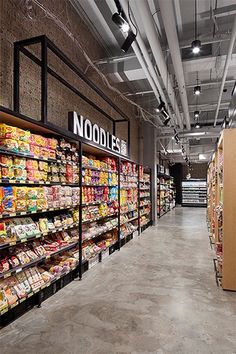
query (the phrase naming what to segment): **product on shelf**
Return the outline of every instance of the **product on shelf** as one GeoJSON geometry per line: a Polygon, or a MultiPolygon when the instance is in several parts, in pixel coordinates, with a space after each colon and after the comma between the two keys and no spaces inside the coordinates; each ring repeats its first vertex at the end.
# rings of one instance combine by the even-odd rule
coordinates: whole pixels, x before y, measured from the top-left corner
{"type": "Polygon", "coordinates": [[[93,222],[89,224],[85,224],[83,225],[82,234],[82,240],[85,241],[92,238],[96,237],[103,233],[107,232],[109,230],[113,229],[118,226],[118,220],[117,218],[113,218],[101,223],[95,222],[93,222]]]}
{"type": "Polygon", "coordinates": [[[82,203],[94,203],[99,202],[97,203],[106,202],[117,201],[118,199],[118,187],[83,187],[82,192],[82,203]]]}
{"type": "Polygon", "coordinates": [[[117,170],[117,164],[115,159],[113,158],[106,157],[104,158],[100,158],[99,160],[95,157],[91,155],[87,156],[83,156],[82,159],[82,165],[85,167],[92,167],[99,170],[107,170],[116,172],[117,170]]]}
{"type": "Polygon", "coordinates": [[[189,179],[191,180],[186,180],[182,181],[182,205],[192,205],[190,206],[199,205],[205,206],[207,201],[207,186],[206,181],[202,180],[193,180],[189,179]]]}
{"type": "Polygon", "coordinates": [[[22,187],[24,186],[16,187],[9,186],[7,187],[0,187],[0,211],[3,215],[14,212],[36,212],[37,210],[41,210],[51,208],[55,208],[71,206],[79,203],[79,187],[75,187],[63,186],[57,185],[59,186],[45,187],[22,187]]]}
{"type": "Polygon", "coordinates": [[[102,235],[100,239],[94,240],[89,240],[85,242],[84,242],[82,250],[82,259],[84,260],[88,260],[94,257],[102,251],[105,250],[117,241],[117,230],[112,230],[102,235]]]}
{"type": "Polygon", "coordinates": [[[100,205],[84,207],[82,211],[82,220],[84,221],[91,220],[91,221],[95,219],[105,217],[114,214],[118,213],[118,206],[119,208],[118,202],[113,201],[109,203],[101,203],[100,205]]]}

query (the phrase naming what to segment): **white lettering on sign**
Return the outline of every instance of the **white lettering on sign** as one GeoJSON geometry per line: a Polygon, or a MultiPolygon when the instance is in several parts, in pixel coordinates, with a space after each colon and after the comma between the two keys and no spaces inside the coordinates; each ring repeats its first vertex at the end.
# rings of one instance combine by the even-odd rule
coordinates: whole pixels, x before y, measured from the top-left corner
{"type": "Polygon", "coordinates": [[[69,129],[75,134],[79,136],[95,143],[120,154],[127,156],[127,146],[126,141],[120,139],[106,131],[100,127],[96,124],[92,124],[90,120],[85,118],[81,115],[77,115],[75,111],[70,113],[69,118],[69,129]]]}

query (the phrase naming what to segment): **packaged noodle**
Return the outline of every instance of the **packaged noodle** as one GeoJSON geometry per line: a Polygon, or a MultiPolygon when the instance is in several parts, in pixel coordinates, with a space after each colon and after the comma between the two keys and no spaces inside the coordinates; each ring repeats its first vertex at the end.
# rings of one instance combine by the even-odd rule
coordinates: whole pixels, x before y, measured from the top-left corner
{"type": "Polygon", "coordinates": [[[44,161],[39,161],[38,164],[38,168],[41,172],[42,171],[48,172],[49,168],[48,163],[44,161]]]}
{"type": "Polygon", "coordinates": [[[32,154],[37,157],[41,156],[40,155],[40,147],[35,145],[30,144],[32,145],[30,145],[30,150],[31,154],[32,154]]]}
{"type": "Polygon", "coordinates": [[[30,198],[27,202],[28,211],[32,212],[37,211],[37,200],[31,199],[30,198]]]}
{"type": "Polygon", "coordinates": [[[27,209],[27,201],[23,199],[17,199],[15,202],[15,211],[20,212],[26,211],[27,209]]]}
{"type": "Polygon", "coordinates": [[[30,187],[28,187],[27,190],[27,195],[28,199],[37,199],[38,195],[38,188],[30,187]]]}
{"type": "Polygon", "coordinates": [[[14,179],[14,169],[11,167],[2,167],[1,170],[1,178],[6,179],[14,179]]]}
{"type": "Polygon", "coordinates": [[[19,169],[21,168],[17,168],[14,170],[15,178],[15,179],[20,180],[26,180],[27,178],[27,171],[25,170],[19,169]]]}
{"type": "Polygon", "coordinates": [[[32,134],[31,133],[30,140],[30,144],[35,145],[41,147],[46,147],[47,145],[47,139],[40,135],[32,134]]]}
{"type": "Polygon", "coordinates": [[[10,126],[3,123],[0,123],[0,139],[17,139],[17,132],[15,127],[10,126]]]}
{"type": "Polygon", "coordinates": [[[28,154],[30,152],[30,148],[29,143],[26,143],[28,142],[18,140],[18,148],[19,152],[26,153],[28,154]]]}
{"type": "Polygon", "coordinates": [[[13,187],[14,198],[15,197],[17,199],[26,199],[27,197],[27,187],[13,187]]]}
{"type": "Polygon", "coordinates": [[[16,140],[12,139],[0,139],[0,148],[3,149],[10,151],[17,152],[18,152],[18,142],[16,140]]]}
{"type": "Polygon", "coordinates": [[[22,129],[16,128],[17,138],[19,140],[28,142],[30,138],[30,131],[26,131],[22,129]]]}
{"type": "Polygon", "coordinates": [[[22,169],[25,169],[26,167],[26,159],[22,157],[14,157],[14,167],[22,169]]]}
{"type": "Polygon", "coordinates": [[[37,160],[27,159],[26,164],[26,169],[29,170],[38,170],[39,164],[37,160]]]}
{"type": "Polygon", "coordinates": [[[13,160],[11,156],[1,155],[0,156],[0,166],[9,167],[11,167],[13,164],[13,160]]]}
{"type": "Polygon", "coordinates": [[[48,207],[46,199],[37,199],[37,209],[44,210],[42,209],[47,209],[48,207]]]}
{"type": "Polygon", "coordinates": [[[48,138],[47,141],[47,145],[49,149],[56,150],[57,148],[58,143],[56,139],[52,138],[48,138]]]}

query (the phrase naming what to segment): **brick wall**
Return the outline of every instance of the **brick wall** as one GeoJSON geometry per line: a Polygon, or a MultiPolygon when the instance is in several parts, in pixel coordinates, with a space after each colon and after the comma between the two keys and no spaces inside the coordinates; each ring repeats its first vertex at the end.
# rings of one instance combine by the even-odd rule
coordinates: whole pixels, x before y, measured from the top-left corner
{"type": "MultiPolygon", "coordinates": [[[[76,65],[80,67],[123,112],[131,119],[131,159],[138,161],[140,154],[139,126],[135,116],[136,111],[134,106],[124,100],[105,85],[99,76],[88,64],[83,55],[81,50],[76,47],[72,39],[37,7],[33,6],[33,19],[28,18],[25,1],[13,0],[0,0],[1,26],[1,52],[0,83],[1,87],[0,104],[13,110],[12,91],[13,67],[13,42],[44,34],[48,36],[76,65]]],[[[67,111],[74,110],[111,132],[111,123],[101,114],[50,76],[48,83],[48,106],[49,120],[61,127],[67,129],[67,111]]],[[[67,0],[42,0],[39,2],[51,11],[67,26],[93,61],[106,56],[104,49],[98,43],[88,28],[67,0]]],[[[22,65],[20,90],[22,99],[20,108],[21,112],[37,120],[40,116],[40,69],[28,59],[21,58],[22,65]]],[[[79,79],[58,60],[52,53],[49,57],[49,66],[59,73],[85,95],[98,105],[114,118],[120,118],[118,114],[103,100],[83,82],[79,79]]],[[[121,123],[116,135],[121,138],[127,139],[127,131],[126,124],[121,123]]],[[[36,54],[40,53],[38,47],[32,45],[31,50],[36,54]]]]}

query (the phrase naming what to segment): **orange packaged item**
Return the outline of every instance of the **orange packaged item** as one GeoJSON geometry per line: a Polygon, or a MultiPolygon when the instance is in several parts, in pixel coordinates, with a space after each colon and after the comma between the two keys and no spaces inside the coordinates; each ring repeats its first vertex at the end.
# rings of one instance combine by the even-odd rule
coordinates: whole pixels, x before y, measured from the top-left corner
{"type": "Polygon", "coordinates": [[[0,156],[0,165],[2,166],[11,167],[13,164],[13,160],[11,156],[1,155],[0,156]]]}
{"type": "Polygon", "coordinates": [[[52,138],[48,138],[47,141],[47,145],[49,149],[56,150],[57,148],[58,143],[56,139],[52,138]]]}
{"type": "Polygon", "coordinates": [[[18,152],[18,144],[16,140],[12,139],[0,139],[0,149],[8,150],[9,151],[18,152]]]}
{"type": "Polygon", "coordinates": [[[1,123],[0,126],[0,139],[16,139],[17,137],[17,135],[16,128],[5,124],[3,123],[1,123]]]}
{"type": "Polygon", "coordinates": [[[42,179],[41,176],[41,171],[35,170],[28,170],[27,173],[27,177],[29,181],[40,181],[42,179]]]}

